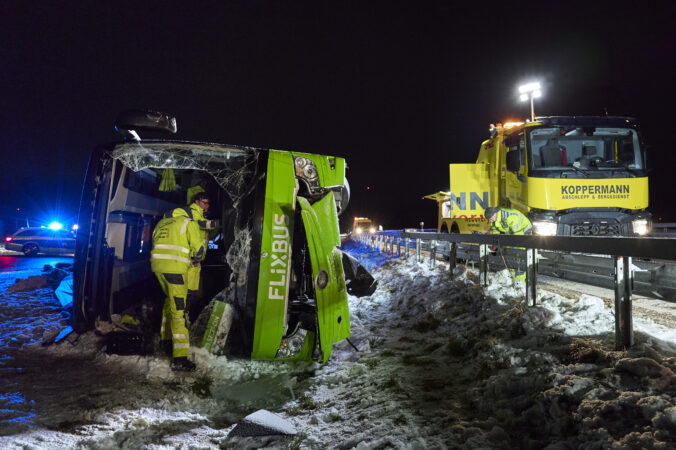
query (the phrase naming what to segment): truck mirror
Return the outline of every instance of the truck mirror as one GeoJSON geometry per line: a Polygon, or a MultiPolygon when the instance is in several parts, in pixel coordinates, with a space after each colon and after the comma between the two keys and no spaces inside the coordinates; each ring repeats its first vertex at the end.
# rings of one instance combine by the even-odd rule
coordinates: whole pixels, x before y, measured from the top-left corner
{"type": "Polygon", "coordinates": [[[172,116],[158,111],[140,110],[125,110],[118,114],[115,123],[115,127],[117,131],[129,130],[162,131],[162,132],[177,133],[176,119],[172,116]]]}
{"type": "Polygon", "coordinates": [[[650,172],[654,169],[652,166],[652,160],[653,159],[649,158],[649,153],[650,147],[644,144],[643,149],[643,165],[644,169],[646,172],[650,172]]]}
{"type": "Polygon", "coordinates": [[[506,157],[507,169],[512,172],[518,172],[521,166],[520,153],[517,149],[516,151],[511,151],[507,152],[506,157]]]}

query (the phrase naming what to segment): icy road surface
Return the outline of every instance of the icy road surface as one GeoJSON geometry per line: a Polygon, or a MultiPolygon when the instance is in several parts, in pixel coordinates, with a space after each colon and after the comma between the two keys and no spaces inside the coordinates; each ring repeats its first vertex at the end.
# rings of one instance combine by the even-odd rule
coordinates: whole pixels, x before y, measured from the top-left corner
{"type": "Polygon", "coordinates": [[[0,277],[1,361],[0,448],[365,448],[673,448],[676,441],[676,332],[672,328],[635,316],[636,346],[627,352],[614,351],[614,317],[601,298],[585,293],[569,298],[540,289],[538,307],[523,307],[523,285],[514,285],[506,273],[493,274],[486,290],[477,284],[477,273],[460,271],[451,279],[443,263],[432,269],[413,260],[389,260],[362,247],[352,246],[348,251],[369,265],[380,286],[371,297],[350,298],[353,343],[361,350],[356,353],[347,342],[337,345],[328,365],[255,362],[215,357],[191,348],[200,369],[196,375],[178,376],[170,371],[167,357],[110,356],[98,350],[94,333],[83,334],[76,342],[43,347],[39,343],[66,322],[51,290],[10,291],[15,275],[0,277]],[[298,435],[249,438],[227,436],[238,420],[263,407],[294,423],[298,435]]]}

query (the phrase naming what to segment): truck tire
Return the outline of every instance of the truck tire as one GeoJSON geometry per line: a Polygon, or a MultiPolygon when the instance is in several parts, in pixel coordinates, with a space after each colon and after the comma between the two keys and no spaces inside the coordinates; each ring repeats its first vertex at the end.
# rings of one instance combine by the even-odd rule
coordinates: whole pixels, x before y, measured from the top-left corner
{"type": "Polygon", "coordinates": [[[25,256],[34,256],[38,254],[40,249],[37,245],[33,243],[30,243],[23,246],[22,251],[23,252],[25,256]]]}

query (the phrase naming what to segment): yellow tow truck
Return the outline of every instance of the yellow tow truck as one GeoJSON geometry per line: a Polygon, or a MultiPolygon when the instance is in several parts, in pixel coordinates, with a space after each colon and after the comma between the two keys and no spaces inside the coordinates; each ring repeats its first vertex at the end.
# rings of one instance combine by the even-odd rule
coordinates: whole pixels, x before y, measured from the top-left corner
{"type": "Polygon", "coordinates": [[[359,235],[363,233],[373,233],[377,230],[371,219],[364,217],[355,217],[353,223],[352,230],[352,234],[359,235]]]}
{"type": "Polygon", "coordinates": [[[443,232],[470,233],[475,231],[483,232],[490,228],[483,212],[490,206],[501,206],[517,209],[527,214],[533,225],[533,233],[540,235],[591,236],[639,236],[651,233],[652,218],[648,210],[648,181],[645,149],[635,119],[627,117],[589,116],[536,117],[532,122],[508,123],[491,128],[491,138],[482,142],[476,164],[449,164],[451,190],[438,192],[424,197],[437,201],[439,210],[438,231],[443,232]]]}

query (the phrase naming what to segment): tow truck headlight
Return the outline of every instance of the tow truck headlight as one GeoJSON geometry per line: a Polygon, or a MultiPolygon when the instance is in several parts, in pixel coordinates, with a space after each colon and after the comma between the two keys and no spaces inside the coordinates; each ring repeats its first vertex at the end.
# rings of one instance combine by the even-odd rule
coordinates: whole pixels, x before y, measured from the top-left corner
{"type": "Polygon", "coordinates": [[[556,235],[558,226],[557,222],[543,221],[535,221],[532,223],[533,227],[533,234],[537,235],[546,236],[551,236],[556,235]]]}
{"type": "Polygon", "coordinates": [[[375,227],[371,227],[369,230],[370,233],[375,233],[376,229],[375,231],[375,227]]]}
{"type": "Polygon", "coordinates": [[[356,231],[357,234],[361,234],[363,230],[359,227],[358,228],[357,226],[356,231]]]}
{"type": "Polygon", "coordinates": [[[637,219],[632,221],[633,229],[634,233],[637,235],[645,235],[647,234],[649,230],[648,221],[647,219],[637,219]]]}

